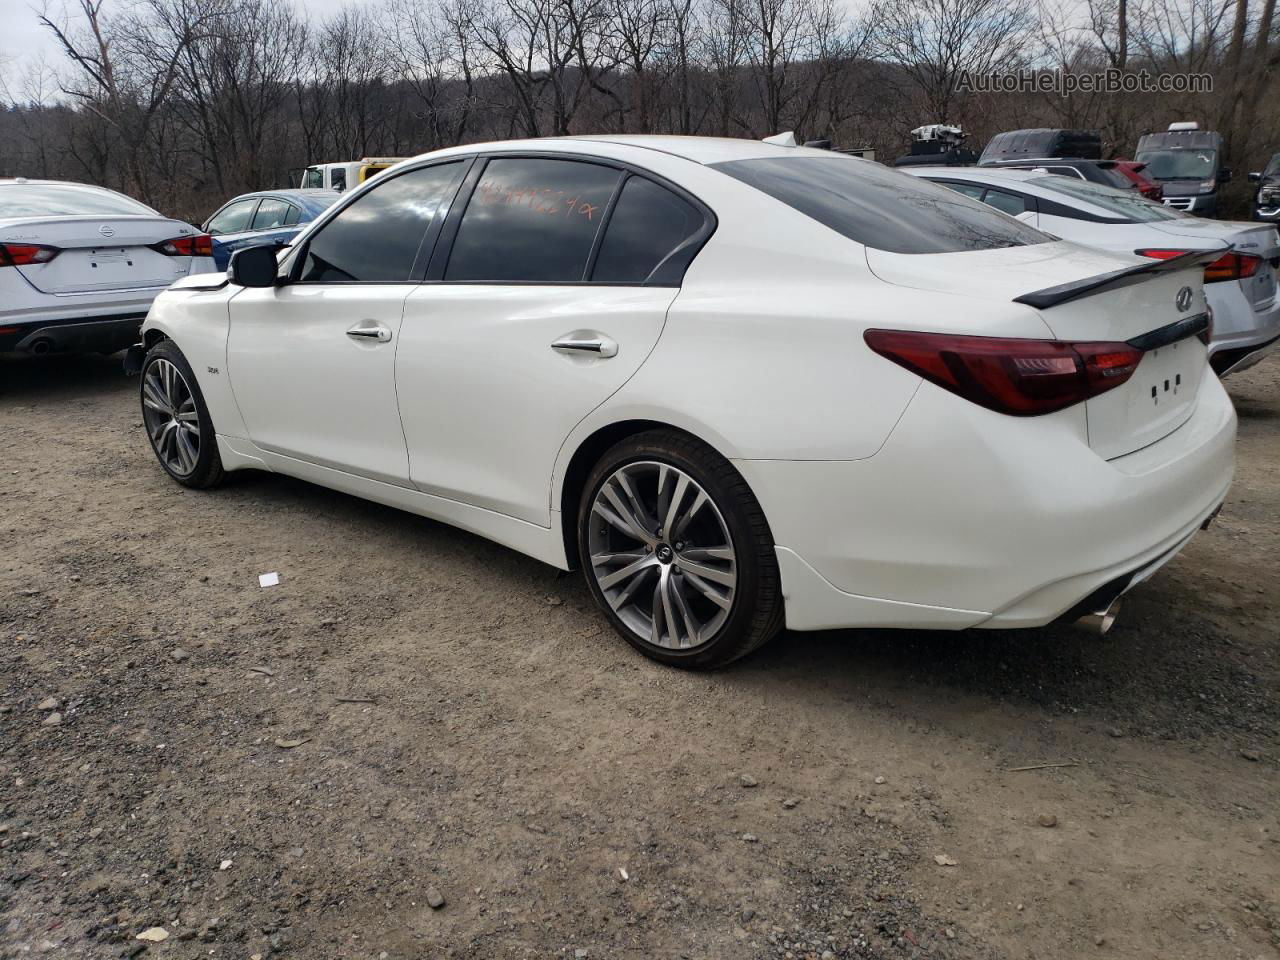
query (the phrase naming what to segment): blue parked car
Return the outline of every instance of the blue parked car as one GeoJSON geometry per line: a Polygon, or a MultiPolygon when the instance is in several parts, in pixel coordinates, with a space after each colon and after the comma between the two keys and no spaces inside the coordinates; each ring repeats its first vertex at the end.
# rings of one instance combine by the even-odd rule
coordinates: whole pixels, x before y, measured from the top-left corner
{"type": "Polygon", "coordinates": [[[226,269],[232,253],[239,248],[274,243],[286,246],[301,230],[303,226],[313,220],[342,196],[339,191],[327,189],[285,189],[244,194],[227,202],[207,220],[202,229],[213,238],[213,256],[218,269],[226,269]]]}

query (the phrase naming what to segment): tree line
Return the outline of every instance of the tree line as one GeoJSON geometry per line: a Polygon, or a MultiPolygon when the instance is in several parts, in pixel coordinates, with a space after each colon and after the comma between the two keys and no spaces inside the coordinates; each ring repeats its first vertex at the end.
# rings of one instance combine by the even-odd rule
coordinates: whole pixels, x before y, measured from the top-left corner
{"type": "MultiPolygon", "coordinates": [[[[51,61],[10,65],[0,113],[0,174],[75,179],[115,187],[172,214],[199,221],[230,195],[296,183],[299,169],[316,162],[414,154],[463,142],[585,133],[675,133],[759,138],[793,128],[804,139],[828,139],[841,148],[870,147],[884,161],[907,151],[910,128],[929,122],[962,124],[978,148],[996,131],[1033,126],[1098,128],[1111,154],[1131,155],[1138,135],[1189,118],[1225,134],[1230,164],[1243,174],[1280,149],[1275,69],[1280,54],[1273,0],[1021,0],[872,0],[855,11],[839,0],[371,0],[317,21],[287,0],[63,0],[35,13],[60,51],[51,61]],[[1108,70],[1213,74],[1214,91],[1206,94],[966,93],[963,75],[1061,69],[1079,73],[1108,70]]],[[[1238,176],[1237,202],[1247,194],[1238,176]]]]}

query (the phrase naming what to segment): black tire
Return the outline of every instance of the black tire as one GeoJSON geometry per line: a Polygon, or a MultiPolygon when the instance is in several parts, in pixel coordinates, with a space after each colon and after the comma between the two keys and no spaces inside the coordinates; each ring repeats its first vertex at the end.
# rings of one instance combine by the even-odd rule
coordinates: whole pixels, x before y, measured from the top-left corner
{"type": "Polygon", "coordinates": [[[148,351],[144,359],[141,374],[140,398],[143,414],[143,421],[151,447],[163,469],[178,483],[193,489],[207,489],[215,487],[223,482],[225,475],[217,447],[214,428],[206,404],[191,366],[176,345],[171,340],[160,340],[148,351]],[[158,376],[165,363],[171,364],[181,376],[182,386],[195,409],[199,432],[196,453],[188,470],[184,468],[185,464],[164,453],[157,445],[156,425],[163,426],[164,416],[148,406],[148,375],[158,376]]]}
{"type": "Polygon", "coordinates": [[[607,619],[630,644],[650,658],[666,664],[688,668],[712,669],[727,665],[759,648],[783,628],[784,605],[773,539],[761,507],[742,476],[724,457],[696,438],[672,429],[656,429],[630,437],[607,450],[589,473],[578,507],[577,530],[579,554],[588,586],[607,619]],[[665,464],[685,473],[703,489],[725,522],[735,555],[737,580],[727,617],[714,633],[697,645],[679,650],[657,645],[640,636],[613,610],[598,582],[591,559],[590,528],[595,500],[603,485],[619,468],[638,463],[665,464]]]}

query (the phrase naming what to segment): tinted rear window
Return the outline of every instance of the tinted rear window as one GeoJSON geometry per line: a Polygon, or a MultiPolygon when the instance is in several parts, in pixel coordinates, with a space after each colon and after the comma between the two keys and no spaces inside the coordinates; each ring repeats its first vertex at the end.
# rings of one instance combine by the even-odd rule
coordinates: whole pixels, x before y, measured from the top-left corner
{"type": "Polygon", "coordinates": [[[1115,188],[1095,183],[1048,176],[1035,178],[1032,182],[1036,185],[1073,199],[1082,200],[1106,211],[1112,216],[1130,222],[1149,222],[1182,219],[1189,215],[1146,199],[1136,190],[1115,188]]]}
{"type": "Polygon", "coordinates": [[[66,184],[11,184],[0,187],[0,217],[38,216],[157,215],[154,210],[125,196],[92,187],[66,184]]]}
{"type": "Polygon", "coordinates": [[[862,245],[895,253],[920,254],[982,250],[1049,242],[1049,236],[1005,216],[982,203],[945,188],[871,162],[844,157],[797,157],[735,161],[715,165],[716,169],[754,187],[862,245]]]}

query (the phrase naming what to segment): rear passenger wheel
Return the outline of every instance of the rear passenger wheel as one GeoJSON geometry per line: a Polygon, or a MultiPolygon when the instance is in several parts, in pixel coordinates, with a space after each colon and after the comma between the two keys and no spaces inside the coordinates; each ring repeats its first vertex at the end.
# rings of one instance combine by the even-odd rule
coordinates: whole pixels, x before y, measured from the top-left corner
{"type": "Polygon", "coordinates": [[[194,488],[208,488],[220,483],[224,475],[208,411],[192,370],[179,349],[170,341],[164,340],[155,345],[146,355],[141,376],[141,400],[144,424],[153,450],[162,467],[179,483],[194,488]]]}
{"type": "Polygon", "coordinates": [[[652,431],[624,441],[607,452],[590,475],[579,509],[579,548],[588,585],[616,629],[639,650],[661,662],[694,667],[714,667],[729,663],[766,642],[781,627],[783,606],[773,543],[760,508],[741,476],[727,461],[701,442],[674,431],[652,431]]]}

